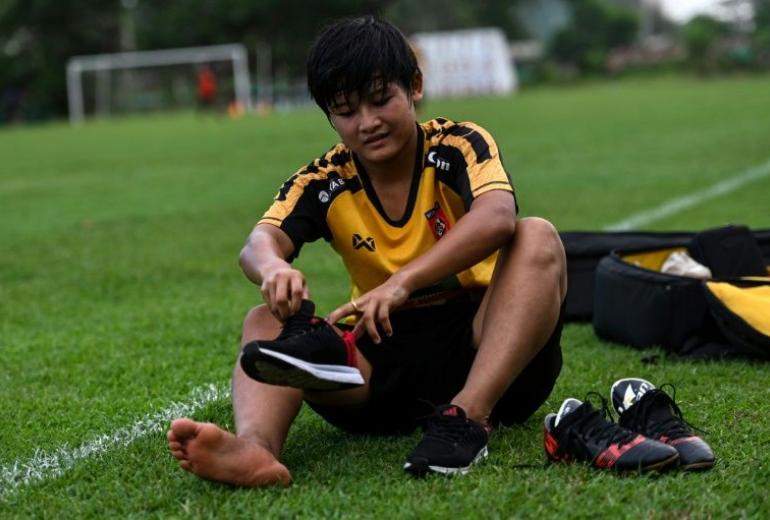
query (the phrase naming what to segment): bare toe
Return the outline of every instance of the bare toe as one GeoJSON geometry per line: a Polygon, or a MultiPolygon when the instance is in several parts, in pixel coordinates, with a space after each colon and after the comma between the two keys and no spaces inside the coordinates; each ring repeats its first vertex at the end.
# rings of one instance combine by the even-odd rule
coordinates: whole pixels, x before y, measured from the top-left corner
{"type": "Polygon", "coordinates": [[[187,458],[186,454],[184,451],[180,450],[171,450],[171,453],[173,457],[179,460],[186,460],[187,458]]]}
{"type": "Polygon", "coordinates": [[[182,418],[172,421],[170,430],[167,436],[172,441],[172,437],[179,442],[183,443],[189,439],[193,438],[196,436],[199,423],[187,418],[182,418]]]}

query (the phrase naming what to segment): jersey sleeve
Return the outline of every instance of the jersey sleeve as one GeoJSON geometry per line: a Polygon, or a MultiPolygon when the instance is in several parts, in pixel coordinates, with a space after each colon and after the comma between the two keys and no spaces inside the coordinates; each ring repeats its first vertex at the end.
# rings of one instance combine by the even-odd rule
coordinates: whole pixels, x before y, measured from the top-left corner
{"type": "Polygon", "coordinates": [[[501,190],[513,192],[512,182],[503,165],[497,145],[492,136],[484,129],[472,123],[465,123],[457,126],[459,135],[468,141],[471,146],[465,148],[464,153],[469,181],[469,185],[473,198],[492,190],[501,190]]]}
{"type": "Polygon", "coordinates": [[[294,254],[287,260],[292,260],[297,257],[303,244],[314,241],[322,237],[329,239],[330,233],[326,224],[325,214],[319,203],[318,175],[310,172],[305,168],[291,176],[281,187],[272,204],[262,217],[257,224],[268,224],[276,226],[286,233],[292,241],[294,246],[294,254]]]}
{"type": "Polygon", "coordinates": [[[464,170],[457,173],[467,177],[458,180],[457,184],[461,191],[460,195],[468,206],[472,200],[489,191],[498,190],[508,191],[515,195],[511,179],[505,169],[496,143],[490,133],[474,123],[460,123],[447,130],[444,143],[453,145],[462,155],[466,166],[464,170]]]}

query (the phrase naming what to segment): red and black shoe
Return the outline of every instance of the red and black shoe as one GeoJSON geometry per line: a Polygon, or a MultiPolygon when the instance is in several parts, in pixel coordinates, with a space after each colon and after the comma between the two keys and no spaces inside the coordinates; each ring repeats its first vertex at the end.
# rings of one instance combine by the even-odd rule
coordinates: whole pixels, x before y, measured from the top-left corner
{"type": "Polygon", "coordinates": [[[581,461],[589,463],[596,468],[624,472],[641,472],[653,470],[661,470],[675,464],[678,459],[677,450],[665,444],[647,438],[642,435],[628,430],[608,420],[607,415],[606,402],[602,399],[602,410],[594,409],[589,402],[582,402],[573,398],[568,398],[563,402],[558,413],[547,415],[545,419],[545,449],[548,459],[553,462],[566,462],[581,461]]]}
{"type": "Polygon", "coordinates": [[[287,319],[283,326],[281,334],[274,340],[257,340],[244,345],[240,360],[241,367],[248,376],[258,381],[272,385],[287,386],[309,390],[338,390],[363,385],[364,380],[357,366],[357,355],[354,336],[349,332],[344,332],[341,337],[332,326],[322,319],[314,316],[315,307],[312,301],[303,300],[299,312],[287,319]]]}
{"type": "Polygon", "coordinates": [[[692,432],[683,417],[681,410],[675,402],[675,390],[673,385],[664,385],[672,388],[672,397],[646,380],[636,378],[628,378],[615,381],[610,392],[613,406],[619,414],[618,423],[624,427],[671,446],[678,450],[680,467],[685,470],[706,470],[714,466],[716,457],[708,444],[692,432]]]}

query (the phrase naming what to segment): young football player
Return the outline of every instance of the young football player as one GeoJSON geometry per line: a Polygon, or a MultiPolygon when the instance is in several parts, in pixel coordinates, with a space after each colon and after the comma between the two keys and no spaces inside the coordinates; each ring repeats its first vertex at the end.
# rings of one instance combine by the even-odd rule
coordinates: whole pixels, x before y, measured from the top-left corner
{"type": "Polygon", "coordinates": [[[565,254],[557,232],[547,220],[532,217],[517,219],[517,199],[493,137],[477,124],[437,118],[418,124],[414,105],[423,98],[423,78],[413,51],[398,29],[382,19],[369,16],[339,22],[324,30],[310,51],[307,67],[309,90],[342,141],[289,178],[248,238],[240,257],[245,276],[260,287],[265,303],[248,311],[243,326],[242,351],[233,373],[232,394],[236,433],[185,418],[174,420],[168,433],[169,447],[183,468],[203,478],[240,486],[285,485],[291,482],[290,472],[279,460],[287,433],[303,402],[332,424],[347,431],[385,434],[411,432],[421,423],[425,437],[406,458],[404,468],[411,473],[463,473],[487,455],[487,440],[493,425],[524,422],[548,398],[561,368],[561,312],[567,288],[565,254]],[[315,318],[306,277],[291,264],[304,243],[324,238],[341,257],[351,279],[351,297],[322,320],[315,318]]]}

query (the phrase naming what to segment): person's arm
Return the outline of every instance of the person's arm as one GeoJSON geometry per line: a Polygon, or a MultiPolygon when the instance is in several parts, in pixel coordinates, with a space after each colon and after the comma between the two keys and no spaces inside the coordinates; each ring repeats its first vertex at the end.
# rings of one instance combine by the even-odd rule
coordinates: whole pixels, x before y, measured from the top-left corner
{"type": "Polygon", "coordinates": [[[239,263],[246,277],[260,287],[264,300],[275,317],[282,321],[299,310],[302,299],[309,295],[304,275],[298,270],[293,268],[286,260],[294,251],[294,244],[286,233],[277,227],[269,224],[259,224],[252,231],[240,253],[239,263]]]}
{"type": "Polygon", "coordinates": [[[347,303],[334,310],[327,318],[332,323],[345,316],[354,314],[357,308],[361,315],[353,332],[360,334],[365,330],[376,344],[380,341],[377,324],[389,335],[393,333],[389,317],[390,312],[405,302],[410,294],[417,290],[431,285],[471,267],[484,259],[510,241],[515,231],[516,221],[515,199],[511,193],[503,190],[493,190],[478,196],[472,203],[470,208],[440,240],[424,254],[407,264],[389,278],[386,282],[356,299],[355,309],[351,303],[347,303]]]}

